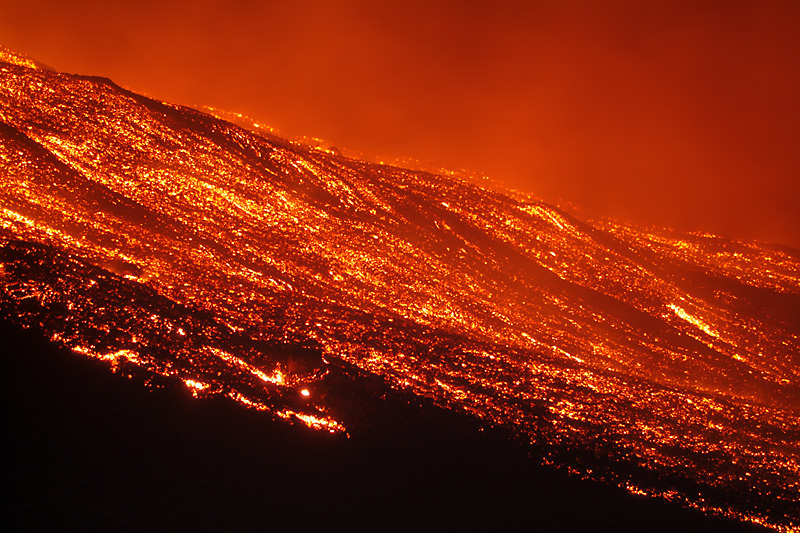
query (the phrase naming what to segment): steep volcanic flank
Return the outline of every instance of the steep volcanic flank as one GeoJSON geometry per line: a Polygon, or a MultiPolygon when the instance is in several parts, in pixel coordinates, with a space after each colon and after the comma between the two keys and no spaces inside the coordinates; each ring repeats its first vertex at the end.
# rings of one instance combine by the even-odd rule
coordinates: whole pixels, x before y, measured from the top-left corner
{"type": "Polygon", "coordinates": [[[41,329],[53,342],[157,383],[183,383],[199,394],[223,394],[249,406],[335,433],[357,424],[360,405],[337,386],[345,373],[366,390],[390,387],[425,397],[441,406],[471,414],[477,422],[508,428],[529,442],[546,463],[707,510],[784,529],[800,526],[800,260],[796,251],[713,236],[640,229],[614,222],[586,223],[542,202],[499,194],[453,177],[366,163],[243,128],[198,111],[141,97],[104,79],[52,73],[3,53],[0,69],[0,307],[19,324],[41,329]]]}

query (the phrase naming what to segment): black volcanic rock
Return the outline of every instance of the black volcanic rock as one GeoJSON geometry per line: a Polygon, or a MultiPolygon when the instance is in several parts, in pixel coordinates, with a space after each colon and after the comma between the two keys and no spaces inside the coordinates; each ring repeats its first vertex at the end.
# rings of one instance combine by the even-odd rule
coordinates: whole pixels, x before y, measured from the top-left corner
{"type": "Polygon", "coordinates": [[[620,490],[573,478],[555,470],[536,466],[519,446],[497,431],[477,431],[468,420],[442,410],[410,404],[402,395],[372,396],[373,419],[367,428],[346,438],[289,426],[220,398],[194,399],[187,392],[169,388],[145,389],[140,382],[109,372],[102,363],[85,360],[41,340],[41,332],[24,330],[4,319],[0,324],[3,405],[5,465],[4,523],[13,530],[56,529],[238,530],[340,528],[371,529],[533,529],[537,531],[748,531],[757,529],[713,518],[659,501],[640,499],[620,490]]]}

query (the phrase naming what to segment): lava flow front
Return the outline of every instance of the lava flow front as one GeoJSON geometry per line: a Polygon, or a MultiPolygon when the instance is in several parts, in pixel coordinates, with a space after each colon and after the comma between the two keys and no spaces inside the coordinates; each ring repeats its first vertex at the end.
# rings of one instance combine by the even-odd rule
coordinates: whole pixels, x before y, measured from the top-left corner
{"type": "Polygon", "coordinates": [[[345,371],[427,398],[442,407],[470,414],[479,423],[505,427],[527,441],[541,460],[571,472],[716,513],[786,531],[800,527],[800,260],[798,251],[709,235],[640,228],[613,221],[588,222],[524,195],[498,193],[454,177],[361,162],[190,109],[136,95],[104,79],[57,73],[3,50],[0,72],[0,302],[3,315],[82,355],[107,360],[116,371],[139,375],[155,384],[179,383],[199,395],[224,394],[243,404],[329,432],[347,431],[330,392],[333,375],[345,371]]]}

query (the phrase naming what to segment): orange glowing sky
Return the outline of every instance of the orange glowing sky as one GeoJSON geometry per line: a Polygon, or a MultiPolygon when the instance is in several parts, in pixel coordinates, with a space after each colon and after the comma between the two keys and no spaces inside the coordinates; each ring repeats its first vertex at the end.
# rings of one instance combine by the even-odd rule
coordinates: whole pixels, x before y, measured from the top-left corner
{"type": "Polygon", "coordinates": [[[176,103],[209,105],[243,113],[293,136],[316,136],[338,145],[384,157],[411,157],[448,167],[472,169],[549,200],[564,198],[591,215],[601,214],[676,227],[779,242],[800,248],[800,3],[743,1],[598,2],[328,1],[139,0],[135,2],[0,0],[0,43],[63,71],[106,76],[133,90],[176,103]]]}

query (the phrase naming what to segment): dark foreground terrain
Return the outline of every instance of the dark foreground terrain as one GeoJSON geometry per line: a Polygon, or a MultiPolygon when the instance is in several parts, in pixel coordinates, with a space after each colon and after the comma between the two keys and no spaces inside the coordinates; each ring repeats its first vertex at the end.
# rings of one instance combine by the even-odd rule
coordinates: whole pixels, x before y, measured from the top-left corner
{"type": "Polygon", "coordinates": [[[102,529],[168,530],[381,529],[387,528],[560,531],[755,531],[754,527],[710,517],[660,501],[633,496],[624,491],[587,482],[538,465],[504,435],[478,430],[461,418],[429,407],[414,406],[392,395],[374,399],[373,420],[347,438],[290,426],[224,399],[195,399],[184,389],[147,390],[141,383],[111,373],[105,365],[54,349],[36,334],[3,321],[0,330],[5,492],[3,521],[11,530],[102,529]]]}

